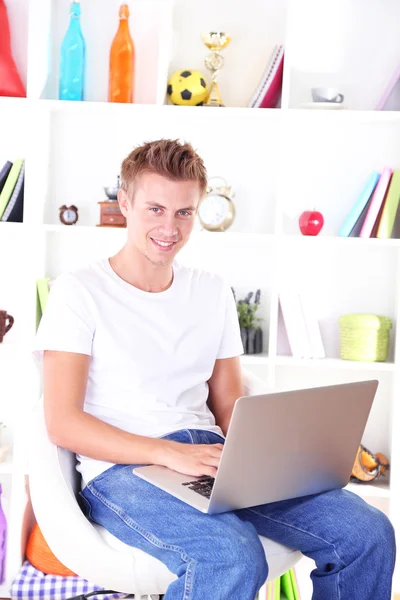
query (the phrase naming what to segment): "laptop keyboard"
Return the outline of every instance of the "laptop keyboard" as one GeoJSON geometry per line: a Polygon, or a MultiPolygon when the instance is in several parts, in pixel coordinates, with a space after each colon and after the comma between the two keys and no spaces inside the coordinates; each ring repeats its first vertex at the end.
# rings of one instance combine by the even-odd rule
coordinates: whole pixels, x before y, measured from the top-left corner
{"type": "Polygon", "coordinates": [[[188,486],[188,489],[190,489],[198,493],[207,498],[210,498],[215,479],[209,476],[205,476],[193,481],[185,482],[181,485],[188,486]]]}

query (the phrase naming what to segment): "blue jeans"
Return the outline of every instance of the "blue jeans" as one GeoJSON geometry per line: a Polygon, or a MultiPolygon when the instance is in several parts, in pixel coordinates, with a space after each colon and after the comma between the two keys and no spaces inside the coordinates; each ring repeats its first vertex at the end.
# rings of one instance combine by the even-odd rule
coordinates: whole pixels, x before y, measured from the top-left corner
{"type": "MultiPolygon", "coordinates": [[[[320,494],[243,509],[216,515],[206,515],[132,474],[132,465],[115,465],[92,480],[81,493],[87,516],[101,525],[126,544],[139,548],[162,561],[178,577],[169,587],[164,600],[253,600],[268,575],[267,561],[258,534],[298,550],[315,561],[316,567],[311,576],[313,581],[313,600],[390,600],[392,575],[395,561],[395,544],[393,527],[384,514],[369,505],[358,496],[342,489],[320,494]]],[[[197,430],[183,430],[164,437],[184,443],[223,443],[222,438],[214,433],[197,430]]]]}

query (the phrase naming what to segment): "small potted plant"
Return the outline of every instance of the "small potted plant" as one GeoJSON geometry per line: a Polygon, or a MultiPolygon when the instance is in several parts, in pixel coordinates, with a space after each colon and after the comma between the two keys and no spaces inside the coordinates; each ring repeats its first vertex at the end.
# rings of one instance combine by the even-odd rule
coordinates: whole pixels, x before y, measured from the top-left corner
{"type": "Polygon", "coordinates": [[[257,290],[255,295],[254,302],[250,302],[253,296],[253,292],[249,292],[244,300],[237,301],[233,287],[232,291],[235,298],[237,309],[242,341],[245,353],[250,354],[257,354],[262,352],[263,347],[262,330],[259,324],[263,319],[257,315],[260,304],[260,299],[261,293],[260,289],[257,290]]]}

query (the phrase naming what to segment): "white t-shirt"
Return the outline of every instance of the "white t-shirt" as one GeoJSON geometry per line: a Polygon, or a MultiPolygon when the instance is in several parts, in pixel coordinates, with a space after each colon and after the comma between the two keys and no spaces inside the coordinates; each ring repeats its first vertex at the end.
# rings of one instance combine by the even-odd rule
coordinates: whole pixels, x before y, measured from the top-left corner
{"type": "MultiPolygon", "coordinates": [[[[208,380],[212,374],[216,359],[240,356],[243,352],[236,307],[231,288],[221,276],[173,262],[174,281],[167,290],[157,293],[143,291],[124,281],[113,270],[108,259],[104,258],[96,261],[84,268],[58,276],[51,287],[45,310],[38,329],[33,350],[34,357],[40,362],[45,349],[87,354],[91,356],[84,410],[99,419],[131,433],[152,437],[159,437],[180,429],[197,428],[222,433],[206,403],[208,396],[208,380]]],[[[113,464],[78,455],[79,467],[84,485],[113,464]]]]}

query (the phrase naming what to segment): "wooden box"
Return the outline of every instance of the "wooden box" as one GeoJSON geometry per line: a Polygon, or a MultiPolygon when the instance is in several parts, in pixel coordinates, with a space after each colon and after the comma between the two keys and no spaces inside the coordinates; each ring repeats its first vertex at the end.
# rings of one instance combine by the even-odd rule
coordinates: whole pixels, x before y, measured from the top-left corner
{"type": "Polygon", "coordinates": [[[117,201],[103,201],[98,203],[100,206],[100,222],[99,227],[126,227],[126,219],[121,212],[119,205],[117,201]]]}

